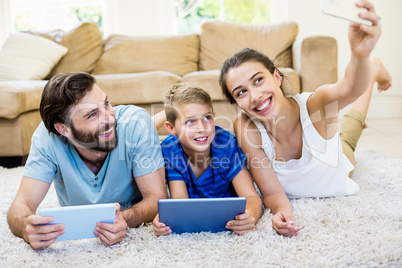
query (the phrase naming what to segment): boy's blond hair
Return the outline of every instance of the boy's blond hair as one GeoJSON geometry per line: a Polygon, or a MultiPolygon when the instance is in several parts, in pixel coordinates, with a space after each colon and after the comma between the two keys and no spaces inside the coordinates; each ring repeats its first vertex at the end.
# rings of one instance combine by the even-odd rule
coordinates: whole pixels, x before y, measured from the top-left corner
{"type": "Polygon", "coordinates": [[[205,90],[198,86],[194,84],[188,83],[177,83],[168,90],[165,95],[164,105],[166,117],[167,121],[174,126],[176,120],[180,111],[178,107],[183,104],[189,104],[193,103],[204,104],[209,106],[213,112],[212,100],[210,96],[205,90]]]}

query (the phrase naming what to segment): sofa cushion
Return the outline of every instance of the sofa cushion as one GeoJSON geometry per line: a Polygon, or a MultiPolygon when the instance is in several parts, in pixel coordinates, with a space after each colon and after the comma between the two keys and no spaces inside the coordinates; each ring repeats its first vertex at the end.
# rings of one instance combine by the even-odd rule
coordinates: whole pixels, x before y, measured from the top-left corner
{"type": "Polygon", "coordinates": [[[43,80],[35,81],[4,81],[0,82],[0,118],[11,119],[15,118],[19,115],[28,111],[38,110],[39,108],[42,92],[47,82],[43,80]]]}
{"type": "Polygon", "coordinates": [[[168,90],[172,85],[179,82],[180,76],[164,71],[156,71],[154,72],[134,73],[124,74],[94,75],[97,81],[96,83],[106,94],[113,105],[128,104],[137,104],[162,103],[164,92],[168,90]]]}
{"type": "Polygon", "coordinates": [[[153,71],[166,71],[180,75],[183,75],[197,70],[199,50],[199,38],[197,34],[167,37],[137,37],[117,35],[109,37],[105,43],[105,47],[104,52],[97,65],[93,74],[135,73],[153,71]]]}
{"type": "Polygon", "coordinates": [[[226,100],[225,96],[222,93],[221,86],[220,88],[219,82],[219,78],[220,70],[209,70],[205,71],[201,71],[193,72],[184,76],[181,80],[181,82],[187,82],[195,84],[199,86],[209,93],[213,101],[220,100],[226,100]]]}
{"type": "Polygon", "coordinates": [[[38,35],[54,41],[68,48],[68,52],[62,60],[56,65],[48,76],[48,79],[57,73],[68,72],[76,72],[80,71],[90,73],[94,70],[96,64],[102,54],[104,42],[103,41],[102,35],[96,23],[88,22],[83,22],[70,31],[56,30],[49,32],[43,32],[31,30],[26,32],[34,35],[38,35]]]}
{"type": "MultiPolygon", "coordinates": [[[[199,71],[188,74],[182,77],[181,82],[187,82],[195,84],[201,87],[209,93],[213,101],[226,101],[226,97],[223,95],[222,90],[219,84],[219,78],[220,70],[210,70],[208,71],[199,71]]],[[[296,71],[291,68],[283,68],[279,67],[278,69],[283,73],[284,77],[282,87],[286,96],[293,95],[300,92],[300,81],[299,76],[296,71]]]]}
{"type": "Polygon", "coordinates": [[[241,50],[248,47],[255,49],[267,55],[273,60],[282,52],[291,46],[298,33],[298,25],[294,22],[286,22],[278,24],[256,25],[249,25],[230,22],[216,21],[202,23],[200,38],[200,57],[199,70],[206,70],[220,69],[224,60],[241,50]]]}
{"type": "Polygon", "coordinates": [[[63,56],[67,53],[68,49],[56,43],[39,36],[34,36],[24,33],[18,33],[14,34],[11,34],[2,47],[0,51],[0,81],[25,80],[40,80],[46,77],[51,70],[63,56]]]}

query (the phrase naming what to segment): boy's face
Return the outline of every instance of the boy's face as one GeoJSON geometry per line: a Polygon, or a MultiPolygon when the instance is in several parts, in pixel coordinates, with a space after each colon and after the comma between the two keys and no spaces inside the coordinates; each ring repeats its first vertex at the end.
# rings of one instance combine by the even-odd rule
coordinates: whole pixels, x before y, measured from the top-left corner
{"type": "Polygon", "coordinates": [[[214,115],[212,111],[212,108],[205,104],[192,103],[188,104],[183,104],[177,107],[178,111],[178,116],[175,122],[175,126],[170,126],[171,130],[170,133],[178,137],[184,150],[188,156],[191,152],[202,153],[209,152],[210,147],[215,135],[214,115]]]}

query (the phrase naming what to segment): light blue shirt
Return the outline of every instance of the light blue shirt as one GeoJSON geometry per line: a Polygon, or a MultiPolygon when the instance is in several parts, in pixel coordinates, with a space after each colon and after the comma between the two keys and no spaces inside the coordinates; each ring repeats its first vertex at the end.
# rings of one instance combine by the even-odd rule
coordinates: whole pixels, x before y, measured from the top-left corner
{"type": "Polygon", "coordinates": [[[140,107],[131,106],[115,106],[115,114],[117,122],[117,130],[118,146],[108,154],[106,159],[98,174],[94,174],[84,163],[73,145],[65,137],[49,133],[42,122],[33,135],[31,148],[24,172],[24,176],[34,179],[54,184],[59,202],[61,206],[116,202],[124,206],[139,202],[142,197],[134,178],[151,173],[163,167],[164,163],[161,152],[159,140],[154,124],[148,112],[140,107]]]}

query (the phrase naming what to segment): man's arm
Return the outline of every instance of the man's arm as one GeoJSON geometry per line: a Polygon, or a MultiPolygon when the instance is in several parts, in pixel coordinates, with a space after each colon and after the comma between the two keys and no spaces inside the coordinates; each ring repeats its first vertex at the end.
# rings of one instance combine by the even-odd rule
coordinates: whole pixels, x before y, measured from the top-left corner
{"type": "Polygon", "coordinates": [[[151,222],[157,214],[158,210],[158,206],[157,201],[162,198],[168,198],[165,181],[165,168],[163,167],[156,171],[143,176],[136,177],[136,182],[138,187],[141,192],[143,199],[132,207],[121,212],[119,204],[116,211],[115,224],[110,224],[98,222],[94,233],[100,238],[102,244],[109,246],[121,242],[125,236],[127,227],[137,227],[143,223],[151,222]]]}
{"type": "Polygon", "coordinates": [[[137,227],[143,223],[152,222],[156,215],[158,211],[158,207],[157,200],[162,199],[168,198],[165,181],[165,168],[163,167],[158,170],[152,173],[142,176],[136,177],[136,182],[138,187],[141,192],[143,199],[138,203],[132,207],[126,210],[122,211],[123,217],[127,223],[128,227],[137,227]]]}
{"type": "Polygon", "coordinates": [[[10,229],[13,234],[22,238],[34,248],[39,248],[46,247],[55,242],[56,238],[64,233],[64,225],[59,224],[55,225],[40,225],[45,223],[49,223],[53,221],[53,217],[42,217],[36,214],[36,209],[44,198],[48,191],[51,184],[49,183],[29,178],[24,176],[21,182],[20,187],[14,200],[8,212],[7,219],[10,229]]]}

